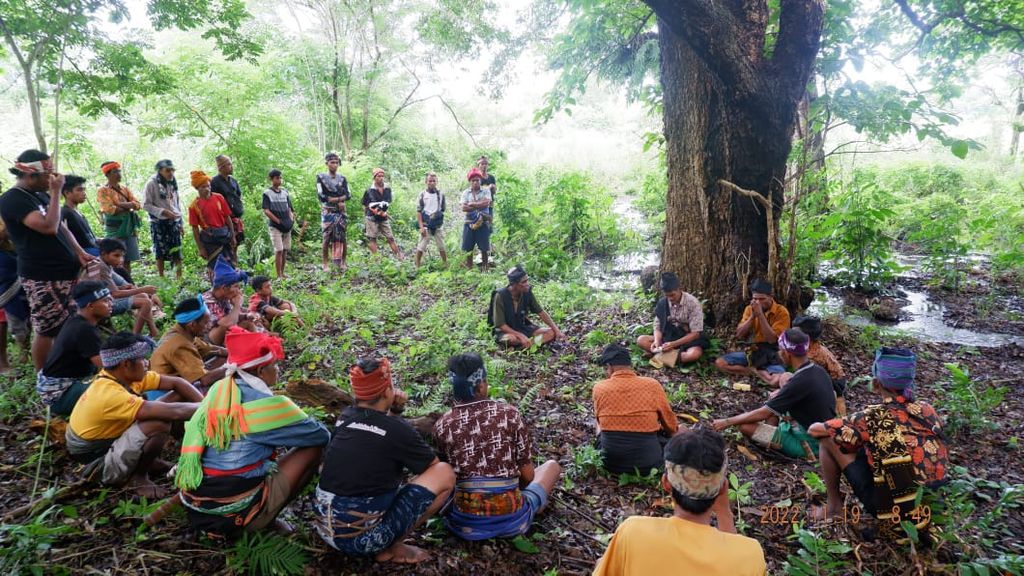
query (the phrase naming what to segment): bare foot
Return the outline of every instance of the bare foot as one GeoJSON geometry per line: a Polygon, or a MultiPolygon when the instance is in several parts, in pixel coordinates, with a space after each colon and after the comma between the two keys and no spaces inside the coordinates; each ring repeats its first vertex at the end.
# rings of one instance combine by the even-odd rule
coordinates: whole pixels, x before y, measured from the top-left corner
{"type": "Polygon", "coordinates": [[[161,499],[166,497],[169,491],[155,484],[145,476],[141,478],[134,476],[129,482],[128,487],[132,488],[138,496],[147,498],[151,501],[161,499]]]}
{"type": "Polygon", "coordinates": [[[836,518],[841,517],[843,511],[841,506],[832,507],[828,506],[812,506],[808,512],[808,520],[815,523],[828,522],[836,518]]]}
{"type": "Polygon", "coordinates": [[[398,542],[375,556],[375,561],[380,562],[392,562],[402,564],[415,564],[429,559],[430,555],[423,549],[400,542],[398,542]]]}

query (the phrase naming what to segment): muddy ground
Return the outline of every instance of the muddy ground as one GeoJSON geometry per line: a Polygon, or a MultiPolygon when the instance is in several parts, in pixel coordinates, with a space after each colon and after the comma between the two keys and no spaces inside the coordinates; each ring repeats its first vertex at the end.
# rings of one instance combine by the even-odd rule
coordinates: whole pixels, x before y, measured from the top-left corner
{"type": "MultiPolygon", "coordinates": [[[[537,553],[520,552],[510,541],[466,543],[448,534],[435,522],[416,533],[413,540],[433,553],[432,560],[413,568],[377,565],[369,561],[341,557],[327,549],[311,530],[309,498],[300,498],[284,516],[301,530],[294,538],[305,545],[309,558],[306,574],[474,574],[542,574],[555,568],[558,574],[589,574],[609,535],[623,518],[633,514],[670,515],[662,489],[647,485],[619,486],[618,480],[578,466],[574,459],[579,447],[594,441],[590,388],[601,372],[591,362],[596,346],[584,346],[591,331],[623,333],[623,328],[648,323],[647,311],[600,310],[565,325],[568,343],[539,354],[496,353],[508,361],[508,379],[521,383],[520,407],[533,431],[539,457],[559,459],[574,486],[558,490],[548,510],[539,516],[530,536],[537,553]]],[[[41,553],[50,571],[59,566],[74,574],[217,574],[226,572],[226,546],[197,540],[188,530],[182,514],[171,515],[157,530],[138,536],[141,512],[127,507],[128,493],[88,486],[61,499],[60,504],[74,509],[60,520],[72,529],[41,553]]],[[[973,476],[997,482],[1024,483],[1018,439],[1024,435],[1024,349],[1016,346],[968,351],[952,345],[905,342],[919,353],[918,396],[943,410],[942,392],[947,375],[943,362],[956,362],[969,369],[978,386],[1001,385],[1009,388],[1005,400],[992,415],[997,429],[962,435],[951,442],[952,463],[966,467],[973,476]]],[[[789,524],[762,522],[762,507],[788,500],[801,511],[815,498],[802,480],[806,471],[818,470],[815,465],[770,455],[732,434],[728,436],[731,467],[742,483],[750,482],[749,501],[741,506],[738,518],[746,523],[745,534],[762,542],[771,574],[782,574],[784,559],[798,549],[789,524]]],[[[701,423],[754,408],[764,401],[769,391],[756,385],[751,392],[736,392],[705,361],[684,371],[656,372],[646,366],[638,370],[663,382],[677,411],[697,417],[701,423]]],[[[960,548],[950,543],[912,557],[907,547],[862,540],[857,526],[840,525],[824,529],[854,547],[843,575],[869,571],[874,574],[953,573],[941,565],[956,560],[960,548]]],[[[5,418],[0,426],[0,509],[4,515],[29,501],[33,488],[40,432],[30,429],[31,417],[5,418]]],[[[857,331],[838,322],[829,322],[823,340],[837,355],[851,376],[868,375],[872,342],[864,342],[857,331]]],[[[40,477],[66,487],[76,482],[80,469],[59,449],[51,449],[43,460],[40,477]]],[[[1004,518],[1006,531],[997,537],[999,547],[1021,551],[1024,517],[1019,511],[1004,518]]],[[[847,394],[849,409],[856,410],[875,400],[863,385],[855,385],[847,394]]],[[[982,510],[990,503],[976,499],[982,510]]]]}

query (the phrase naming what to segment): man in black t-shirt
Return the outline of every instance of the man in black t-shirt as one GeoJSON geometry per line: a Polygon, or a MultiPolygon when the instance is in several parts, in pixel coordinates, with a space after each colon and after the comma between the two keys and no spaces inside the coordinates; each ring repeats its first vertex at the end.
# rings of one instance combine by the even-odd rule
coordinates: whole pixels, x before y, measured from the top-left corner
{"type": "Polygon", "coordinates": [[[236,245],[241,244],[245,238],[242,222],[244,207],[239,183],[233,176],[233,164],[231,158],[225,155],[218,155],[215,159],[218,169],[218,175],[212,178],[210,184],[212,192],[220,194],[225,198],[232,213],[232,223],[235,233],[236,245]]]}
{"type": "Polygon", "coordinates": [[[99,355],[102,339],[96,324],[112,315],[113,301],[110,292],[100,281],[82,281],[75,286],[71,295],[78,308],[78,312],[66,321],[58,334],[42,369],[38,374],[36,388],[44,403],[50,406],[52,413],[68,417],[79,398],[88,387],[88,383],[102,366],[99,355]]]}
{"type": "Polygon", "coordinates": [[[75,175],[66,175],[64,184],[62,188],[62,194],[64,198],[64,205],[61,209],[61,218],[83,250],[94,256],[99,256],[99,250],[95,236],[89,224],[78,208],[86,199],[85,178],[75,175]]]}
{"type": "Polygon", "coordinates": [[[362,199],[365,217],[365,233],[371,253],[376,254],[378,250],[377,237],[383,235],[398,260],[403,260],[403,256],[395,240],[390,222],[389,206],[393,201],[391,188],[385,185],[385,171],[380,168],[375,168],[373,172],[373,185],[366,190],[362,199]]]}
{"type": "Polygon", "coordinates": [[[69,315],[69,295],[78,277],[79,269],[94,258],[82,249],[68,229],[61,221],[59,199],[65,176],[54,173],[52,163],[48,155],[37,150],[28,150],[19,155],[10,172],[17,177],[16,185],[0,197],[0,213],[17,254],[18,276],[29,300],[31,322],[37,335],[32,344],[32,358],[36,370],[41,369],[52,345],[54,338],[69,315]]]}
{"type": "Polygon", "coordinates": [[[438,511],[447,500],[454,486],[455,474],[450,465],[441,462],[415,429],[398,416],[407,401],[405,393],[394,388],[388,359],[364,358],[349,370],[356,405],[345,409],[339,418],[324,460],[314,508],[317,518],[317,530],[327,544],[345,554],[375,557],[378,562],[417,563],[429,558],[427,551],[402,543],[406,536],[438,511]],[[416,475],[409,483],[401,485],[407,471],[416,475]]]}
{"type": "Polygon", "coordinates": [[[818,453],[818,441],[808,434],[807,430],[812,424],[830,419],[835,416],[835,395],[828,371],[807,359],[807,352],[810,342],[808,336],[796,327],[784,331],[778,340],[781,357],[788,367],[794,370],[793,375],[783,387],[772,395],[763,407],[733,417],[715,420],[712,424],[717,431],[737,425],[742,433],[759,445],[780,451],[790,457],[807,459],[813,461],[818,453]]]}

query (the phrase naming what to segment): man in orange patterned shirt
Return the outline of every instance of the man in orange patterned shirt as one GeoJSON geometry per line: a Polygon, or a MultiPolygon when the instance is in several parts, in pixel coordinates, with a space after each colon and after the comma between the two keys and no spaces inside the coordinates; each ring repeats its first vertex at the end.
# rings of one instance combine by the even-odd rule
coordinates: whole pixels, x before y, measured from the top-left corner
{"type": "Polygon", "coordinates": [[[599,442],[604,459],[604,467],[612,473],[637,472],[645,475],[652,469],[662,469],[664,465],[663,447],[670,437],[678,431],[678,422],[661,384],[652,378],[638,376],[633,370],[629,350],[620,344],[614,343],[606,347],[597,362],[604,367],[607,378],[594,386],[593,396],[599,442]]]}
{"type": "Polygon", "coordinates": [[[142,208],[141,204],[134,196],[128,187],[121,184],[122,178],[121,165],[114,161],[107,161],[102,164],[100,168],[107,180],[106,184],[97,190],[97,198],[100,205],[100,211],[104,214],[105,234],[106,238],[115,238],[121,240],[126,246],[124,265],[125,270],[130,274],[132,262],[140,259],[138,244],[138,229],[142,220],[136,212],[142,208]]]}

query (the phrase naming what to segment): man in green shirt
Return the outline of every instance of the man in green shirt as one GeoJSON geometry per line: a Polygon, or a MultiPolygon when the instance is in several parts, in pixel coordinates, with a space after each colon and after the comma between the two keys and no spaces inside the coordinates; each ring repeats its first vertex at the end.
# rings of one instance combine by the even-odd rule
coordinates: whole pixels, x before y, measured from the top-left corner
{"type": "Polygon", "coordinates": [[[554,339],[564,340],[565,336],[551,318],[549,314],[543,310],[533,294],[526,271],[518,265],[507,272],[508,286],[493,292],[489,320],[494,328],[494,333],[498,342],[511,347],[525,349],[535,345],[542,345],[554,339]],[[547,327],[539,327],[530,322],[527,315],[531,313],[537,314],[547,327]]]}

